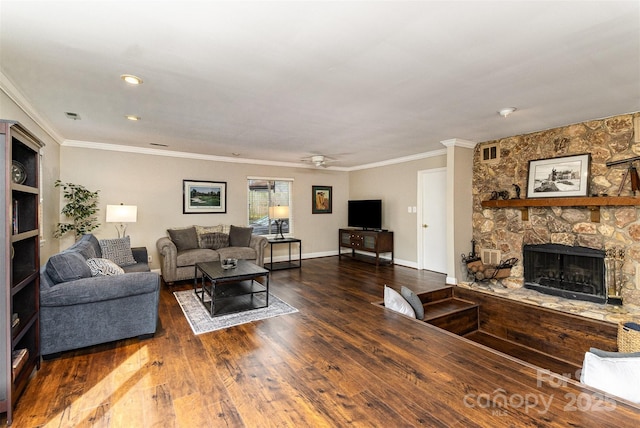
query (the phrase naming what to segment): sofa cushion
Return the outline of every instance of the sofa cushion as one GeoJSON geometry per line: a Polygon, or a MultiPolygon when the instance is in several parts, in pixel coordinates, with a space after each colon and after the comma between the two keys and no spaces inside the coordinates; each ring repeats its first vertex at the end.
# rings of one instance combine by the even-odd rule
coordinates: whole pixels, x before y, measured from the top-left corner
{"type": "Polygon", "coordinates": [[[138,272],[149,272],[150,270],[149,264],[144,262],[139,262],[134,265],[125,266],[121,266],[125,273],[138,272]]]}
{"type": "Polygon", "coordinates": [[[84,258],[79,252],[68,250],[51,256],[47,262],[45,270],[48,275],[55,284],[91,277],[91,271],[84,258]]]}
{"type": "Polygon", "coordinates": [[[219,254],[221,259],[228,258],[233,258],[247,260],[252,260],[256,259],[257,255],[255,249],[248,247],[233,247],[229,246],[231,247],[226,247],[216,250],[219,254]]]}
{"type": "Polygon", "coordinates": [[[215,250],[229,246],[229,234],[219,233],[215,233],[206,233],[200,236],[199,236],[201,244],[200,243],[200,248],[207,248],[215,250]]]}
{"type": "Polygon", "coordinates": [[[187,250],[194,249],[198,248],[198,240],[195,227],[192,227],[180,229],[168,229],[168,233],[172,241],[175,245],[178,251],[182,251],[187,250]]]}
{"type": "Polygon", "coordinates": [[[114,262],[119,266],[125,266],[132,265],[137,263],[133,256],[130,243],[130,237],[128,236],[121,238],[100,240],[99,242],[102,253],[102,258],[106,258],[114,262]]]}
{"type": "Polygon", "coordinates": [[[229,245],[233,247],[249,247],[252,233],[253,229],[252,227],[242,227],[231,225],[229,232],[229,245]]]}
{"type": "Polygon", "coordinates": [[[90,258],[85,261],[89,267],[91,271],[92,276],[110,276],[124,274],[124,270],[119,266],[112,261],[108,259],[102,258],[90,258]]]}
{"type": "Polygon", "coordinates": [[[195,265],[195,263],[204,262],[215,261],[219,261],[219,255],[216,250],[206,249],[189,249],[191,250],[179,251],[177,254],[176,264],[178,267],[191,266],[195,265]]]}

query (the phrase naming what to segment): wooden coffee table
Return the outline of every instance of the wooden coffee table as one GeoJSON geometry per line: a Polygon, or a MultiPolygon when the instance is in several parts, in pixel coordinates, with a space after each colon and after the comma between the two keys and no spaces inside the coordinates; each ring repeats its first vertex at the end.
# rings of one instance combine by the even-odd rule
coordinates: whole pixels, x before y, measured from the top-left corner
{"type": "Polygon", "coordinates": [[[269,271],[251,262],[244,260],[238,260],[237,267],[230,269],[223,269],[219,261],[213,262],[195,263],[194,291],[202,303],[209,312],[211,317],[260,308],[267,307],[269,302],[269,271]],[[265,277],[264,284],[257,280],[261,277],[265,277]],[[198,277],[198,271],[202,273],[201,278],[198,277]],[[198,278],[201,286],[198,287],[198,278]]]}

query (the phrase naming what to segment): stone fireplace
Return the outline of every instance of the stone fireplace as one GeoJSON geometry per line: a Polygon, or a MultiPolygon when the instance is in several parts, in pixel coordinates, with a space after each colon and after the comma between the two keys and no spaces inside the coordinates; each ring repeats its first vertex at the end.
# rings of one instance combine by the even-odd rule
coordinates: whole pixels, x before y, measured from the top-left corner
{"type": "Polygon", "coordinates": [[[607,303],[607,294],[605,276],[605,252],[589,248],[552,244],[542,244],[540,245],[525,245],[523,250],[524,280],[524,287],[544,293],[572,299],[588,301],[598,303],[607,303]]]}
{"type": "MultiPolygon", "coordinates": [[[[499,285],[514,290],[528,287],[525,283],[540,283],[528,277],[524,253],[525,246],[550,245],[585,248],[598,254],[598,267],[582,267],[568,275],[575,277],[573,289],[564,293],[578,293],[596,297],[597,301],[606,301],[604,258],[599,256],[611,249],[620,249],[626,254],[620,265],[619,278],[624,306],[640,307],[640,289],[637,285],[636,269],[640,264],[640,223],[638,216],[640,197],[637,206],[602,205],[596,220],[592,216],[592,206],[554,206],[552,198],[548,198],[548,205],[527,208],[528,217],[524,217],[521,208],[484,208],[482,202],[490,199],[493,192],[505,192],[509,199],[518,197],[517,189],[527,189],[529,161],[591,153],[588,196],[617,196],[626,171],[626,167],[608,167],[606,162],[637,157],[640,153],[640,142],[635,142],[633,122],[640,112],[636,112],[503,139],[478,144],[474,152],[473,181],[473,238],[477,244],[476,251],[498,250],[503,261],[515,257],[520,261],[512,268],[510,277],[498,280],[499,285]],[[482,162],[480,154],[486,145],[495,145],[500,152],[499,160],[482,162]]],[[[544,286],[559,285],[560,290],[566,286],[566,272],[547,275],[542,281],[544,286]],[[558,281],[558,275],[564,278],[558,281]]],[[[626,183],[620,196],[634,197],[630,185],[626,183]]],[[[527,199],[524,191],[520,198],[527,199]]],[[[577,297],[568,295],[571,300],[577,297]]]]}

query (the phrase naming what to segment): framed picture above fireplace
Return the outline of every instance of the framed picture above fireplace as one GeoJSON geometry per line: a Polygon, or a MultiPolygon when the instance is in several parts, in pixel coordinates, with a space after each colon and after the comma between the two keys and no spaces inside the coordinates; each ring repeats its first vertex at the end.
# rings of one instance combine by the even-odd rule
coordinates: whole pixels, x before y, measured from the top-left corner
{"type": "Polygon", "coordinates": [[[587,196],[589,190],[590,154],[583,154],[578,155],[529,161],[529,165],[527,191],[527,198],[573,197],[580,196],[587,196]]]}

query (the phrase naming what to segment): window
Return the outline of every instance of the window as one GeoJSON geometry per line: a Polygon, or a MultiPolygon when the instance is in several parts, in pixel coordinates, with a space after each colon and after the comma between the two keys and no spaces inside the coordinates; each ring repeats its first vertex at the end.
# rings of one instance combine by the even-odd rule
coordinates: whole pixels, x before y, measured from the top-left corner
{"type": "Polygon", "coordinates": [[[253,233],[260,235],[271,235],[275,236],[278,231],[278,224],[282,223],[282,234],[292,233],[293,228],[291,223],[292,215],[290,208],[289,210],[286,218],[272,218],[279,214],[274,214],[288,210],[268,208],[272,207],[284,207],[291,208],[292,202],[292,179],[278,179],[250,177],[248,180],[248,220],[249,226],[253,227],[253,233]]]}

